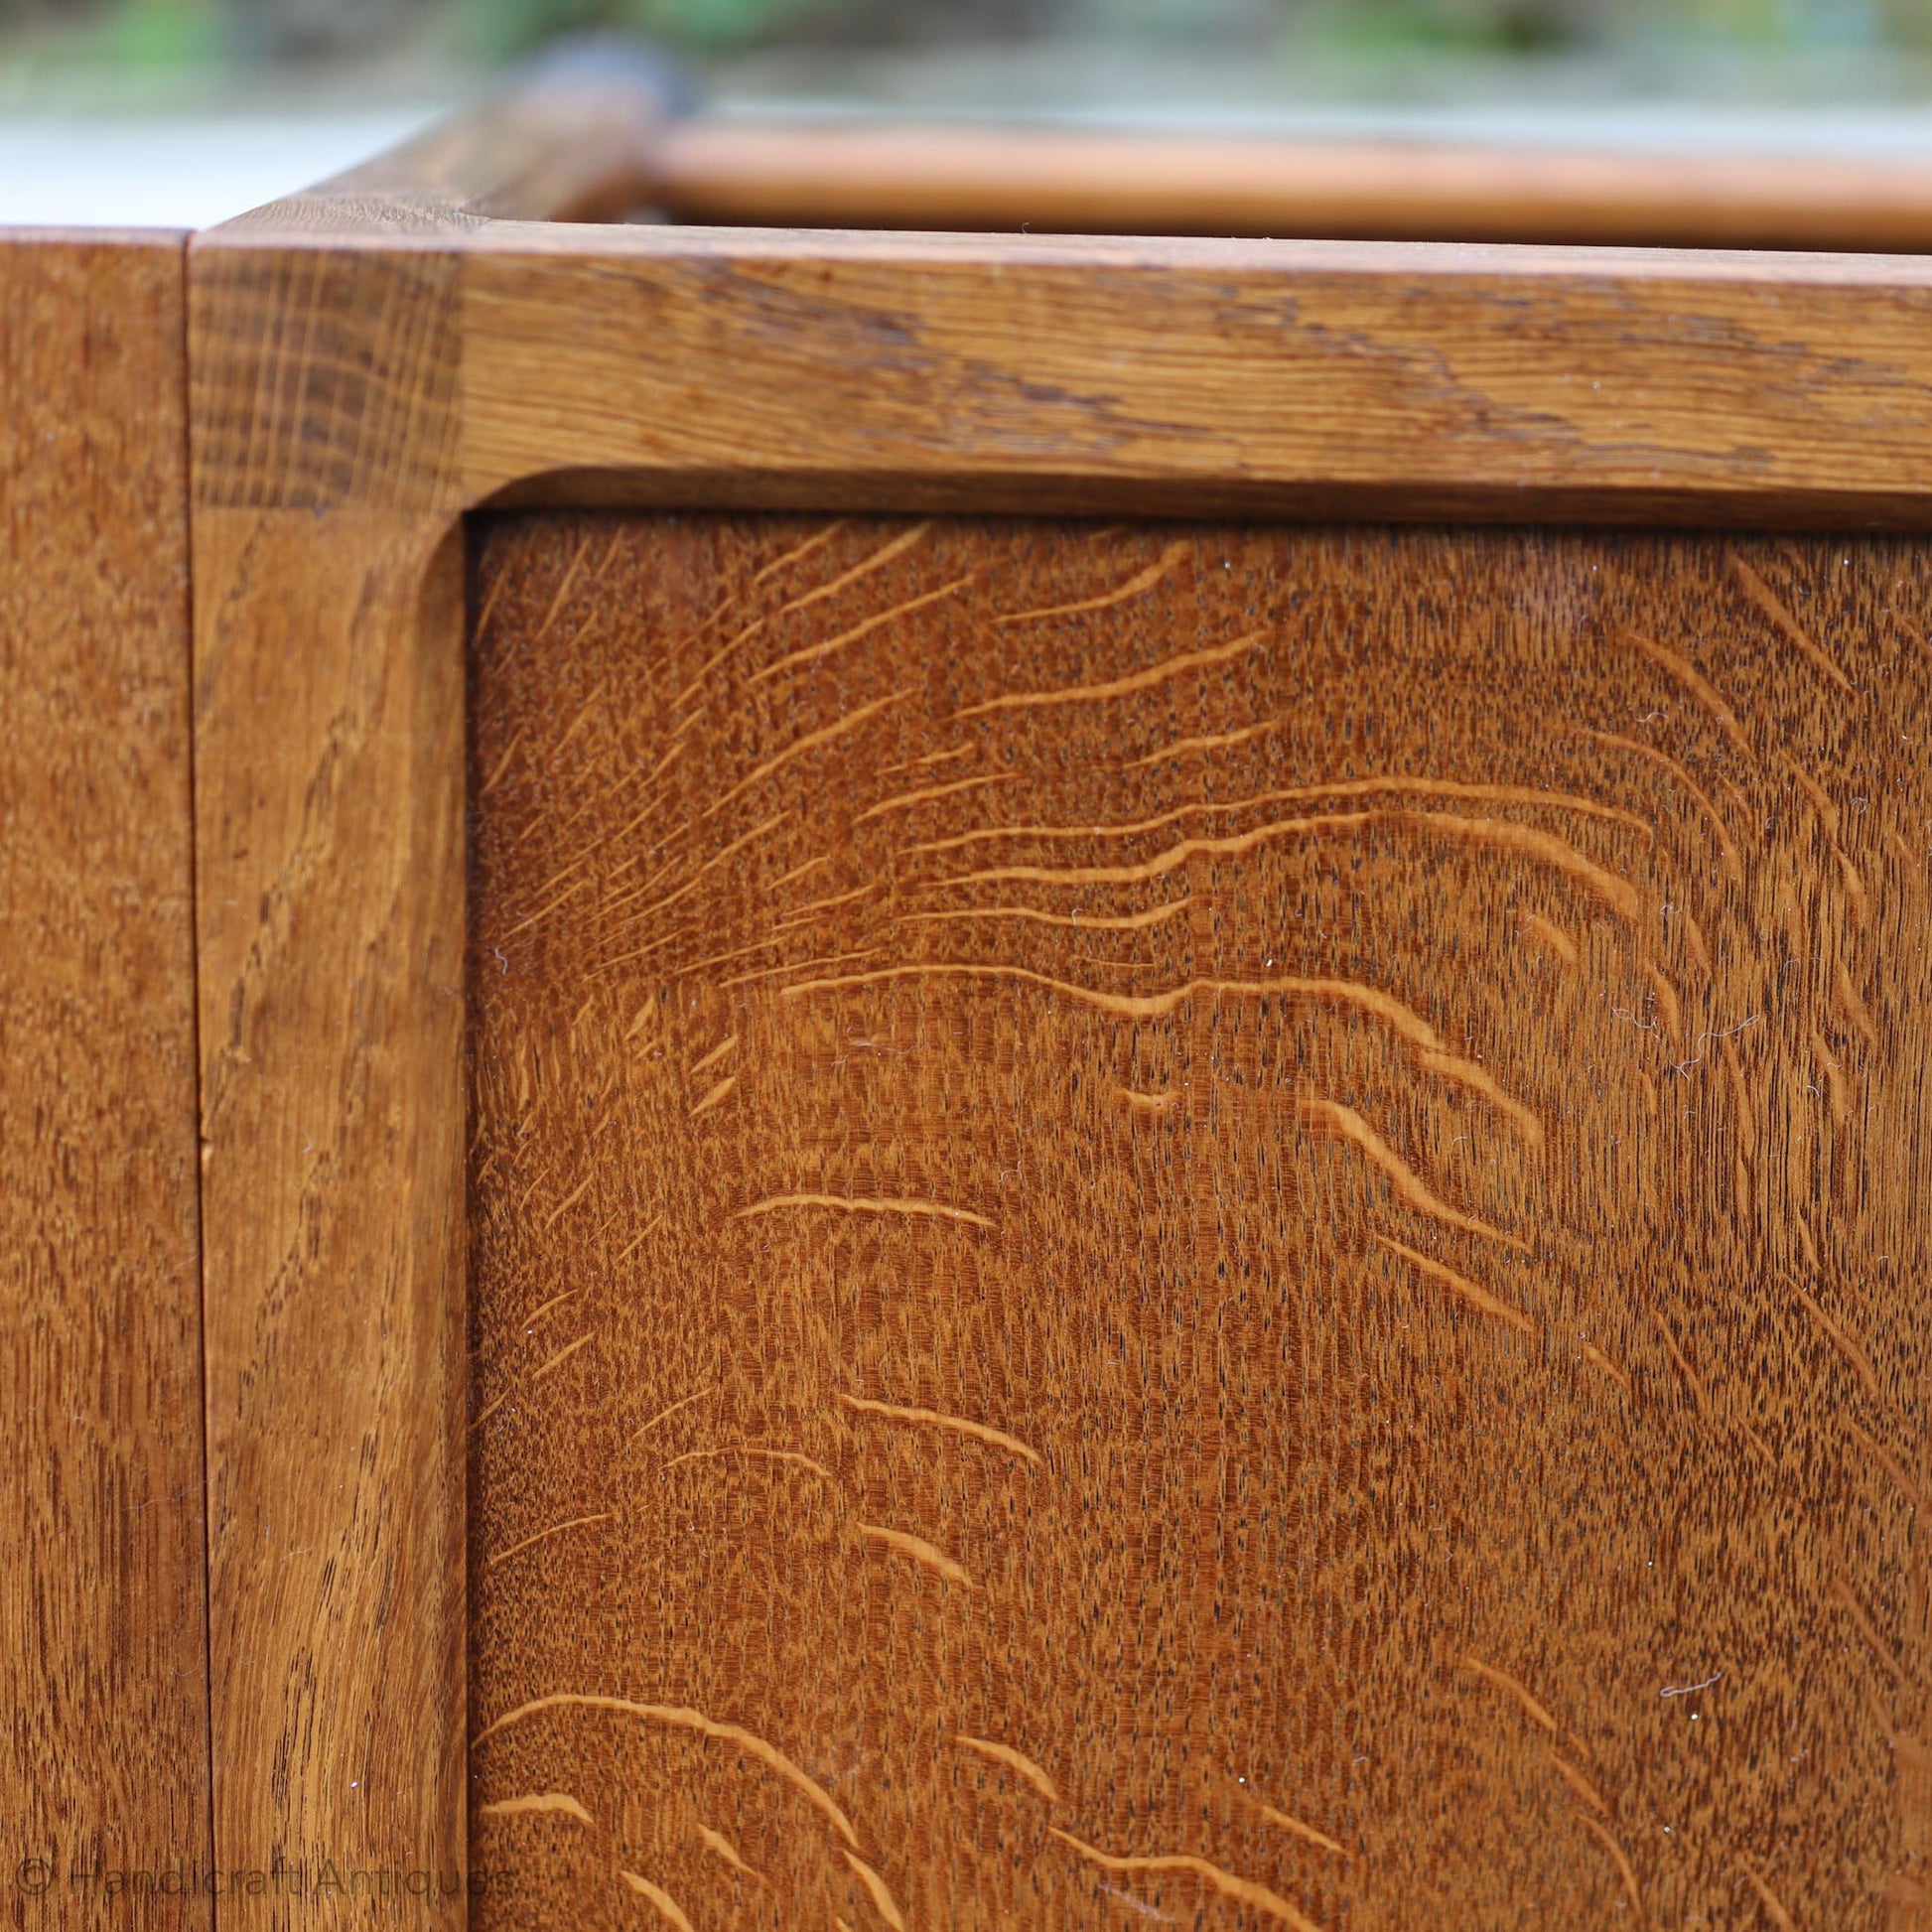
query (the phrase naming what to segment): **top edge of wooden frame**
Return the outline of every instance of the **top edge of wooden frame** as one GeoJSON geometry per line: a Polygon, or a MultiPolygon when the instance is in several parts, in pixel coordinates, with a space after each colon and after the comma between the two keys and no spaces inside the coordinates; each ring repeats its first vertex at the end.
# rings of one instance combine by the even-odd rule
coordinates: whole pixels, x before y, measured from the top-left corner
{"type": "Polygon", "coordinates": [[[0,244],[10,248],[65,248],[69,249],[177,252],[191,239],[189,229],[139,226],[111,227],[65,224],[37,225],[0,225],[0,244]]]}
{"type": "Polygon", "coordinates": [[[1905,256],[1472,243],[1234,239],[614,225],[550,218],[622,207],[646,184],[670,89],[650,71],[543,79],[356,171],[196,238],[190,248],[196,496],[203,506],[456,512],[493,503],[1322,516],[1932,528],[1932,258],[1905,256]]]}
{"type": "Polygon", "coordinates": [[[391,203],[310,195],[275,203],[192,237],[198,254],[305,251],[626,261],[709,260],[838,261],[1198,270],[1229,268],[1281,273],[1351,273],[1360,275],[1740,283],[1769,287],[1932,288],[1932,254],[1476,241],[1064,233],[650,223],[448,216],[436,225],[407,223],[408,197],[391,203]]]}

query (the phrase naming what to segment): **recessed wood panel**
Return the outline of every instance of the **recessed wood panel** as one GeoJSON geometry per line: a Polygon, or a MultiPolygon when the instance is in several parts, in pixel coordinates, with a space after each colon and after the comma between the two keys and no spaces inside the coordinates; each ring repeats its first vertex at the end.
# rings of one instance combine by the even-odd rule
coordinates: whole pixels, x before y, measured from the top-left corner
{"type": "Polygon", "coordinates": [[[1927,910],[1931,559],[1910,542],[587,514],[484,521],[473,557],[471,1795],[478,1924],[833,1925],[1919,1924],[1932,1843],[1927,1568],[1927,910]]]}

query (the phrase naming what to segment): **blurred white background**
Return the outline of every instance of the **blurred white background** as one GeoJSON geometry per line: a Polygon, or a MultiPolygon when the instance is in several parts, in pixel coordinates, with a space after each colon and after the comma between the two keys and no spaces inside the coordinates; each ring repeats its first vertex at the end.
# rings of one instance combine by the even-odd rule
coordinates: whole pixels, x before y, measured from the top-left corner
{"type": "Polygon", "coordinates": [[[0,0],[0,223],[209,225],[364,158],[488,85],[491,73],[562,31],[615,28],[651,38],[694,69],[711,109],[731,114],[1018,120],[1309,135],[1367,135],[1688,153],[1932,157],[1932,0],[0,0]]]}

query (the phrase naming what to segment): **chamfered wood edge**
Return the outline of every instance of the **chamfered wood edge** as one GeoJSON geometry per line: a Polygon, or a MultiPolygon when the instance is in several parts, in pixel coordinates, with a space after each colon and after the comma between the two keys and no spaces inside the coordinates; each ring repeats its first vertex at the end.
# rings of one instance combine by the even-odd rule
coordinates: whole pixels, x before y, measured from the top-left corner
{"type": "Polygon", "coordinates": [[[1182,491],[1171,483],[1040,479],[1017,473],[959,481],[907,480],[897,475],[805,471],[778,476],[701,470],[652,472],[589,468],[535,473],[468,506],[472,512],[559,509],[625,509],[639,511],[774,511],[931,515],[1133,517],[1154,521],[1256,520],[1290,523],[1453,523],[1487,527],[1641,527],[1687,530],[1744,527],[1894,534],[1923,530],[1932,520],[1932,507],[1912,492],[1844,494],[1790,490],[1754,499],[1748,514],[1733,494],[1717,489],[1567,489],[1536,485],[1471,494],[1432,485],[1196,483],[1182,491]]]}

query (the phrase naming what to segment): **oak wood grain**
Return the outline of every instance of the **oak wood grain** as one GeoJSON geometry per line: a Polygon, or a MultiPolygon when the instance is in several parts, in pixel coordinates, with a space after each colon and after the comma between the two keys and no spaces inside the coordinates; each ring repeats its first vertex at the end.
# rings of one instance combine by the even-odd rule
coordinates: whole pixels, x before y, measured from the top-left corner
{"type": "Polygon", "coordinates": [[[463,263],[463,497],[624,499],[845,507],[1070,508],[1183,514],[1223,507],[1309,514],[1773,523],[1924,520],[1932,264],[1909,259],[1445,247],[876,236],[569,228],[502,223],[481,233],[463,263]]]}
{"type": "Polygon", "coordinates": [[[567,42],[554,55],[529,64],[509,83],[386,152],[224,225],[229,233],[256,227],[297,228],[319,239],[335,233],[370,239],[379,234],[459,235],[491,218],[592,222],[623,217],[649,196],[655,173],[653,151],[669,118],[683,110],[685,87],[678,70],[641,50],[627,51],[614,44],[574,48],[567,42]]]}
{"type": "MultiPolygon", "coordinates": [[[[467,137],[196,239],[190,251],[205,1086],[217,1853],[240,1862],[287,1854],[449,1865],[465,1840],[460,1317],[463,1298],[461,594],[455,547],[466,511],[519,500],[886,510],[1099,509],[1170,518],[1242,511],[1499,520],[1925,526],[1928,266],[1879,258],[834,234],[606,228],[500,217],[561,212],[587,182],[625,182],[641,120],[607,122],[597,165],[575,175],[567,120],[538,114],[501,163],[467,137]]],[[[1920,1812],[1897,1803],[1885,1882],[1916,1883],[1920,1812]]],[[[1900,1703],[1901,1764],[1925,1726],[1900,1703]]],[[[1859,1425],[1915,1481],[1905,1447],[1859,1425]]]]}
{"type": "Polygon", "coordinates": [[[649,201],[674,220],[774,226],[985,230],[1030,228],[1036,233],[1231,235],[1918,252],[1932,243],[1932,169],[1911,160],[1740,153],[1663,154],[1456,142],[1214,136],[1034,128],[757,121],[699,114],[666,125],[649,149],[649,201]]]}
{"type": "Polygon", "coordinates": [[[443,519],[341,512],[315,515],[199,508],[195,516],[198,904],[203,1094],[215,1843],[223,1868],[337,1870],[345,1890],[224,1898],[222,1925],[367,1924],[371,1907],[350,1873],[431,1873],[430,1897],[385,1907],[461,1924],[465,1865],[463,1787],[462,1178],[463,707],[461,552],[443,519]]]}
{"type": "Polygon", "coordinates": [[[472,587],[472,1762],[478,1859],[515,1878],[478,1925],[1548,1925],[1922,1926],[1932,1874],[1932,1624],[1928,1624],[1928,902],[1932,559],[1916,541],[583,513],[484,522],[472,587]]]}
{"type": "Polygon", "coordinates": [[[322,238],[270,221],[195,243],[197,495],[218,503],[462,509],[483,501],[1267,513],[1755,524],[1923,524],[1929,503],[1921,453],[1932,430],[1932,265],[1911,259],[1344,244],[822,234],[487,222],[460,236],[322,238]]]}
{"type": "Polygon", "coordinates": [[[174,234],[0,235],[0,365],[8,376],[0,427],[0,917],[7,989],[0,1003],[0,1324],[8,1439],[0,1508],[0,1786],[5,1795],[0,1920],[10,1925],[207,1927],[207,1902],[178,1876],[207,1866],[208,1824],[191,848],[183,239],[174,234]],[[116,1873],[178,1874],[173,1893],[116,1886],[116,1873]]]}
{"type": "Polygon", "coordinates": [[[249,220],[191,249],[198,896],[205,1137],[213,1835],[221,1868],[299,1874],[224,1902],[224,1920],[265,1925],[365,1922],[370,1884],[390,1906],[461,1926],[467,1905],[463,1642],[462,570],[452,491],[461,354],[457,260],[447,244],[493,215],[568,216],[627,199],[663,94],[652,76],[552,75],[260,216],[303,245],[262,250],[235,244],[249,220]]]}

